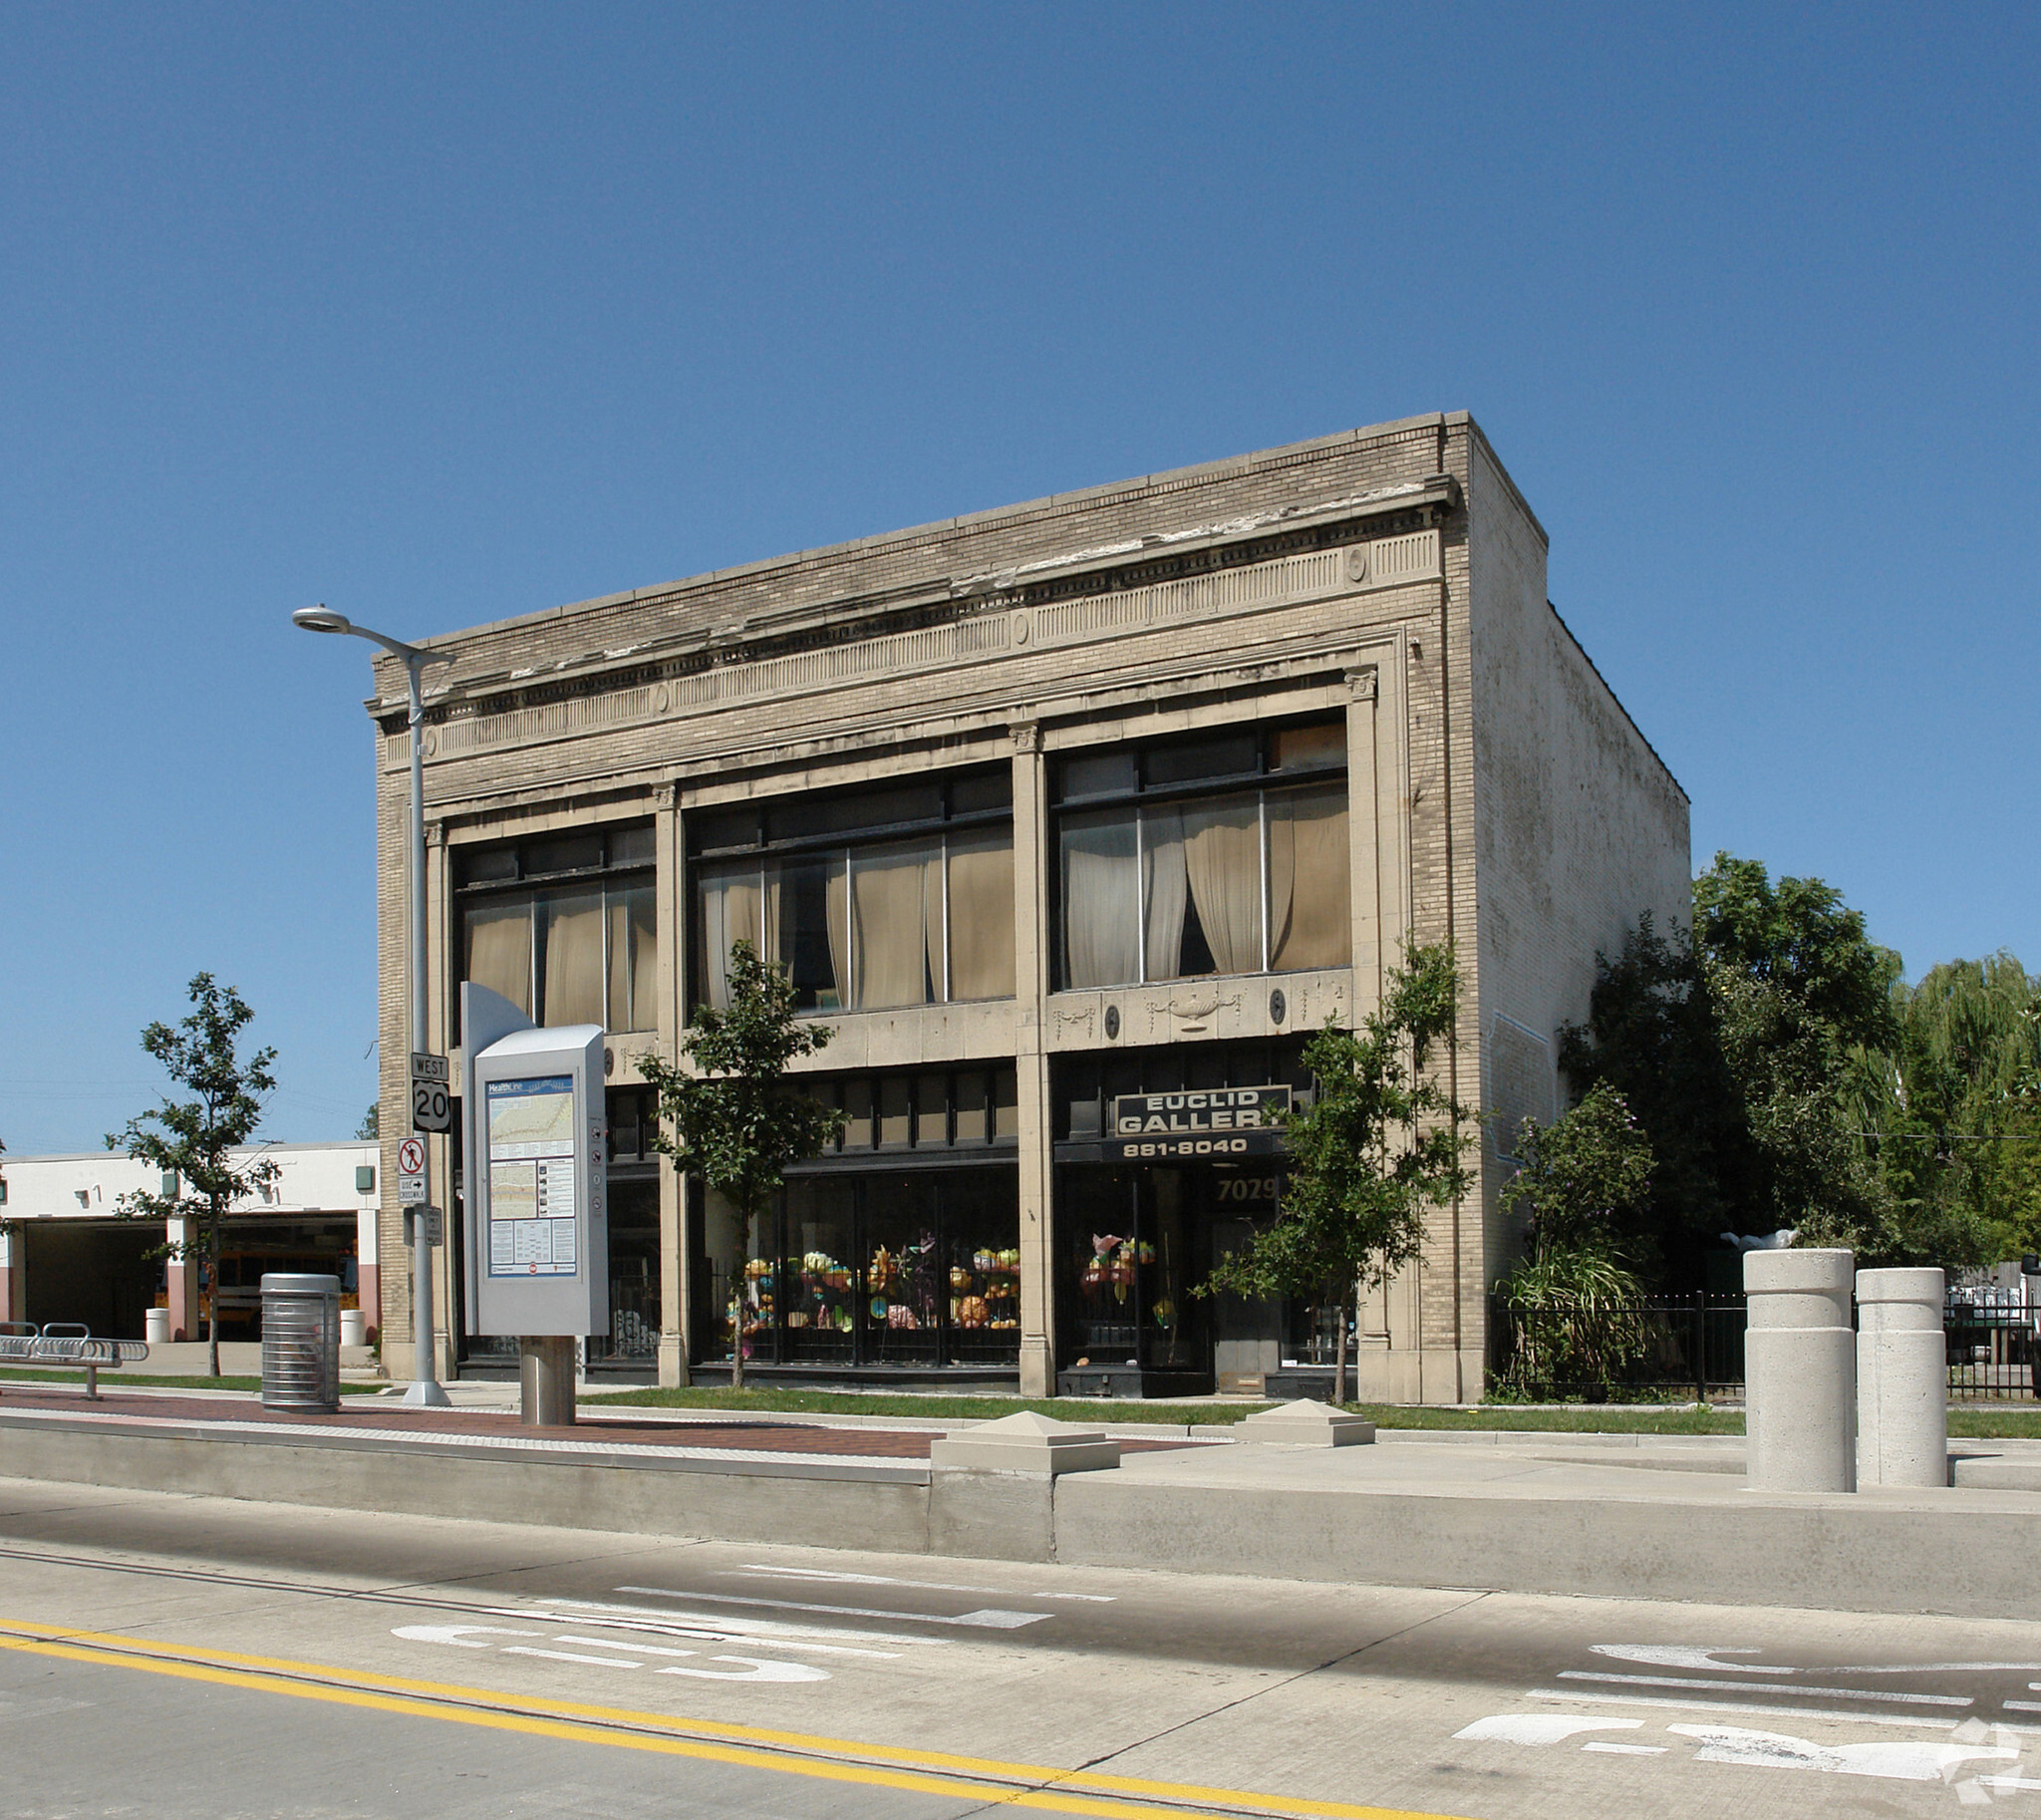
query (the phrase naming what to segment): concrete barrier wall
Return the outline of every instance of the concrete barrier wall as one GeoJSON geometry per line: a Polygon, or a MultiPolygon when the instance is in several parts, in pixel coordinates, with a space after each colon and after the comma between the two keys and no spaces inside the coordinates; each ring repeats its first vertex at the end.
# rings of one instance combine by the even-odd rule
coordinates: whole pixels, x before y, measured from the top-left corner
{"type": "Polygon", "coordinates": [[[1537,1497],[1163,1482],[1113,1471],[1043,1478],[939,1471],[928,1482],[669,1470],[276,1442],[252,1443],[0,1423],[0,1475],[453,1519],[472,1517],[657,1536],[1297,1580],[1820,1609],[2007,1618],[2036,1615],[2026,1587],[2041,1506],[2033,1496],[1947,1491],[1816,1499],[1751,1494],[1732,1503],[1586,1493],[1537,1497]]]}
{"type": "Polygon", "coordinates": [[[1110,1484],[1101,1478],[1058,1481],[1055,1512],[1056,1560],[1067,1565],[1166,1566],[1176,1571],[1353,1583],[1888,1613],[1932,1613],[2001,1618],[2031,1615],[2037,1601],[2013,1592],[2030,1568],[2033,1512],[1928,1510],[1763,1500],[1705,1505],[1589,1496],[1530,1500],[1372,1492],[1364,1496],[1223,1486],[1152,1488],[1110,1484]]]}
{"type": "Polygon", "coordinates": [[[472,1518],[662,1536],[920,1553],[928,1548],[928,1487],[912,1482],[667,1471],[566,1462],[463,1458],[426,1452],[225,1441],[132,1433],[113,1435],[23,1425],[0,1429],[0,1474],[138,1489],[452,1519],[472,1518]]]}

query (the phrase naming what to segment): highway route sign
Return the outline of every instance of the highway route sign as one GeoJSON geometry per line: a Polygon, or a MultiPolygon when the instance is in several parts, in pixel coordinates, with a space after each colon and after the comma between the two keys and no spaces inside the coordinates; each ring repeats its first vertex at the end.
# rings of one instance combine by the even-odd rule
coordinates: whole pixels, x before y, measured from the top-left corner
{"type": "Polygon", "coordinates": [[[411,1059],[412,1129],[427,1132],[445,1132],[450,1128],[449,1073],[447,1057],[413,1052],[411,1059]]]}

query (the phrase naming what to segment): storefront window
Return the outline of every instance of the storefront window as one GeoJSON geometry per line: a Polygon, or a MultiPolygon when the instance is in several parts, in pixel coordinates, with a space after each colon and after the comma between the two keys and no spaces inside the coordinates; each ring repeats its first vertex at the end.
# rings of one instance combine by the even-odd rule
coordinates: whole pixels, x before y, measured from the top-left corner
{"type": "Polygon", "coordinates": [[[928,1366],[940,1364],[978,1364],[1011,1367],[1019,1358],[1019,1250],[1018,1172],[1011,1164],[993,1168],[952,1168],[797,1175],[789,1180],[779,1205],[753,1225],[746,1250],[736,1255],[736,1217],[720,1195],[708,1195],[697,1264],[725,1312],[702,1356],[706,1362],[726,1361],[740,1330],[747,1362],[849,1366],[928,1366]]]}
{"type": "Polygon", "coordinates": [[[608,1190],[608,1244],[610,1283],[610,1334],[587,1341],[589,1362],[644,1364],[656,1359],[661,1322],[658,1187],[654,1179],[611,1179],[608,1190]]]}
{"type": "Polygon", "coordinates": [[[1205,1173],[1172,1169],[1066,1168],[1058,1175],[1058,1336],[1063,1362],[1195,1372],[1210,1369],[1205,1304],[1188,1293],[1209,1270],[1209,1214],[1200,1197],[1205,1173]]]}
{"type": "Polygon", "coordinates": [[[789,1183],[785,1197],[785,1291],[781,1308],[786,1360],[824,1363],[847,1362],[853,1357],[853,1334],[858,1296],[855,1196],[847,1183],[808,1179],[789,1183]]]}
{"type": "Polygon", "coordinates": [[[870,1363],[929,1364],[937,1359],[944,1294],[937,1235],[941,1196],[938,1184],[925,1174],[873,1176],[861,1184],[864,1209],[863,1244],[864,1267],[860,1357],[870,1363]]]}

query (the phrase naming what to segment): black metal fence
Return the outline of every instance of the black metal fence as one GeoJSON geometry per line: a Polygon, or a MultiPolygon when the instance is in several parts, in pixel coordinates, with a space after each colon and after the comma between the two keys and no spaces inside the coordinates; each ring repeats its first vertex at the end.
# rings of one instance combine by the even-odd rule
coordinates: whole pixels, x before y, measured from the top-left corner
{"type": "Polygon", "coordinates": [[[2041,1365],[2041,1344],[2037,1344],[2036,1311],[2027,1301],[2024,1286],[1985,1283],[1951,1285],[1944,1303],[1944,1332],[1948,1363],[1949,1396],[1955,1400],[2003,1401],[2036,1399],[2037,1365],[2041,1365]]]}
{"type": "Polygon", "coordinates": [[[1697,1294],[1595,1312],[1518,1310],[1498,1300],[1492,1307],[1490,1359],[1494,1390],[1538,1401],[1695,1399],[1740,1393],[1744,1375],[1745,1298],[1697,1294]]]}
{"type": "MultiPolygon", "coordinates": [[[[1518,1310],[1496,1300],[1489,1335],[1492,1391],[1538,1401],[1704,1400],[1742,1395],[1747,1309],[1743,1295],[1695,1295],[1595,1312],[1518,1310]]],[[[1951,1286],[1944,1309],[1948,1395],[1958,1401],[2035,1401],[2041,1365],[2041,1333],[2021,1288],[1951,1286]]]]}

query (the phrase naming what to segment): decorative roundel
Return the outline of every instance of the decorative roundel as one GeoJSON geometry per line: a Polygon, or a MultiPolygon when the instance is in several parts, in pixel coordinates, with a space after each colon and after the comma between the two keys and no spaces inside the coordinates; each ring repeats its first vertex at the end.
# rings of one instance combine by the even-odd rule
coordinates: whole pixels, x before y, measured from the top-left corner
{"type": "Polygon", "coordinates": [[[668,686],[663,683],[656,687],[653,697],[653,707],[655,713],[663,715],[669,712],[672,702],[672,695],[668,686]]]}
{"type": "Polygon", "coordinates": [[[1010,632],[1011,642],[1017,647],[1025,646],[1029,641],[1031,633],[1031,622],[1028,614],[1023,611],[1017,611],[1010,616],[1010,632]]]}
{"type": "Polygon", "coordinates": [[[1367,580],[1369,565],[1369,553],[1367,544],[1357,544],[1349,547],[1346,556],[1346,573],[1350,581],[1360,582],[1367,580]]]}
{"type": "Polygon", "coordinates": [[[429,758],[436,756],[438,748],[438,741],[437,732],[428,729],[424,734],[422,741],[422,754],[429,758]]]}
{"type": "Polygon", "coordinates": [[[1106,1006],[1104,1014],[1104,1029],[1107,1040],[1114,1040],[1118,1038],[1121,1022],[1117,1005],[1106,1006]]]}
{"type": "Polygon", "coordinates": [[[1287,1015],[1287,1003],[1285,995],[1281,989],[1272,991],[1270,999],[1270,1015],[1272,1022],[1279,1025],[1283,1023],[1287,1015]]]}

